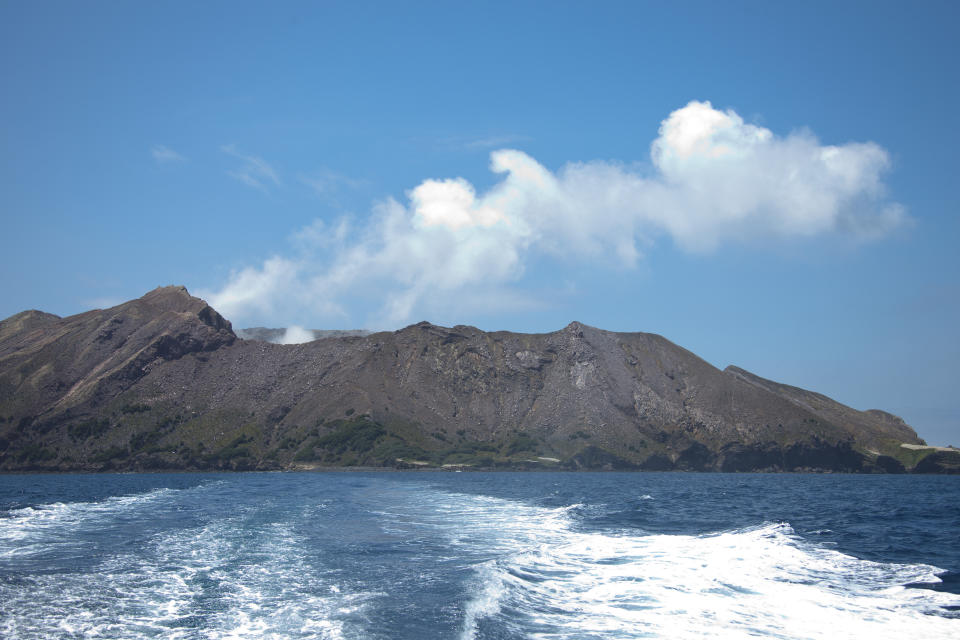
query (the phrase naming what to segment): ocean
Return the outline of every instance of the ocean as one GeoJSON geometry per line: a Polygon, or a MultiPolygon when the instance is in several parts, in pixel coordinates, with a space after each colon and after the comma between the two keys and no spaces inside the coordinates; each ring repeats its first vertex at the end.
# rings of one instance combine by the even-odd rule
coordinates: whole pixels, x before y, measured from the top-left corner
{"type": "Polygon", "coordinates": [[[301,473],[32,475],[0,475],[0,636],[7,638],[141,638],[560,639],[699,638],[960,638],[960,477],[835,475],[646,473],[305,472],[301,473]]]}

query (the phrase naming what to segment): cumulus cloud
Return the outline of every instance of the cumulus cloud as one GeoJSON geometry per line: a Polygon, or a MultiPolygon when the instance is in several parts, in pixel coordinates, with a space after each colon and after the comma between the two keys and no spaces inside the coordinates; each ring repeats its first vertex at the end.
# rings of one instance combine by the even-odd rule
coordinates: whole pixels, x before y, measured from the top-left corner
{"type": "Polygon", "coordinates": [[[185,160],[184,156],[170,148],[163,145],[154,145],[151,149],[151,155],[158,164],[164,164],[176,162],[181,162],[185,160]]]}
{"type": "Polygon", "coordinates": [[[883,235],[907,219],[903,207],[887,198],[882,178],[891,163],[886,151],[872,142],[823,146],[811,132],[800,131],[781,136],[744,120],[732,110],[720,111],[707,102],[691,102],[664,119],[649,151],[650,163],[634,166],[605,162],[570,163],[553,172],[522,151],[506,149],[491,152],[490,169],[501,178],[482,194],[465,178],[428,179],[408,192],[405,203],[391,198],[376,205],[369,219],[357,228],[344,221],[333,227],[317,222],[297,234],[295,256],[276,257],[233,274],[224,288],[207,295],[212,304],[230,317],[296,303],[319,315],[347,317],[345,304],[362,292],[381,301],[368,326],[395,327],[454,298],[486,295],[520,279],[529,256],[539,254],[632,267],[642,258],[644,248],[665,237],[687,252],[709,252],[724,243],[814,237],[840,233],[867,239],[883,235]]]}
{"type": "Polygon", "coordinates": [[[243,153],[237,150],[235,145],[222,145],[221,151],[243,162],[239,168],[226,172],[232,177],[249,186],[266,192],[269,186],[280,186],[281,182],[275,169],[259,156],[243,153]]]}
{"type": "Polygon", "coordinates": [[[866,237],[882,235],[906,219],[902,205],[885,201],[885,190],[881,178],[890,165],[888,153],[875,143],[851,143],[840,146],[822,145],[810,132],[800,131],[779,139],[769,129],[747,124],[733,111],[720,112],[707,103],[692,102],[663,122],[650,154],[658,173],[644,195],[648,201],[639,215],[668,233],[681,245],[694,250],[709,249],[729,238],[809,236],[838,230],[866,237]]]}

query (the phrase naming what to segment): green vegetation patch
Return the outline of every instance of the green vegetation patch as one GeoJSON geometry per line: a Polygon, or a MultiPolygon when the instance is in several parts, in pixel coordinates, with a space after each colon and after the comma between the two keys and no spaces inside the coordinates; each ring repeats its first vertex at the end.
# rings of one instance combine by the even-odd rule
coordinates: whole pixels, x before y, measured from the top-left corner
{"type": "Polygon", "coordinates": [[[354,422],[342,423],[332,432],[316,440],[316,447],[325,449],[334,453],[341,454],[347,451],[364,452],[370,451],[379,439],[387,433],[381,425],[366,419],[362,418],[354,422]]]}
{"type": "Polygon", "coordinates": [[[92,437],[101,435],[110,428],[110,424],[108,420],[104,419],[94,419],[92,418],[68,427],[68,434],[70,438],[76,441],[81,441],[92,437]]]}
{"type": "Polygon", "coordinates": [[[18,462],[32,463],[49,461],[57,457],[53,451],[39,445],[33,444],[22,448],[17,455],[18,462]]]}
{"type": "MultiPolygon", "coordinates": [[[[317,462],[334,466],[395,466],[402,460],[424,460],[436,464],[435,456],[421,447],[409,442],[402,436],[365,416],[361,416],[348,420],[337,420],[326,424],[333,430],[321,436],[314,436],[306,439],[299,448],[292,459],[296,462],[317,462]]],[[[285,448],[290,448],[291,443],[284,441],[285,448]]]]}
{"type": "Polygon", "coordinates": [[[151,406],[145,404],[137,403],[129,403],[123,405],[120,409],[121,413],[128,414],[132,414],[143,413],[151,410],[151,406]]]}
{"type": "Polygon", "coordinates": [[[482,441],[470,441],[460,443],[451,451],[447,455],[460,454],[474,455],[481,454],[494,454],[499,452],[500,447],[493,443],[482,441]]]}
{"type": "Polygon", "coordinates": [[[912,469],[924,459],[936,452],[935,448],[927,448],[913,449],[900,446],[901,442],[894,440],[889,440],[882,443],[878,448],[880,453],[891,457],[902,464],[906,470],[912,469]]]}
{"type": "Polygon", "coordinates": [[[206,456],[207,462],[227,462],[237,458],[248,457],[253,457],[248,445],[254,441],[253,437],[248,435],[239,435],[215,453],[206,456]]]}
{"type": "Polygon", "coordinates": [[[504,452],[508,456],[512,456],[522,452],[536,452],[538,448],[538,441],[528,434],[524,432],[519,432],[506,447],[504,452]]]}
{"type": "Polygon", "coordinates": [[[129,454],[126,448],[122,447],[114,446],[93,455],[90,459],[93,462],[102,463],[115,461],[115,460],[127,458],[129,454]]]}

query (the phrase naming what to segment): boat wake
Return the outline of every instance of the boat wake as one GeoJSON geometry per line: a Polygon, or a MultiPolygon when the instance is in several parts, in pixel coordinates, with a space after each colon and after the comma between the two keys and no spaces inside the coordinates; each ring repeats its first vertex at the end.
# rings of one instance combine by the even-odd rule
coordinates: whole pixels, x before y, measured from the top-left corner
{"type": "Polygon", "coordinates": [[[906,587],[912,583],[938,583],[941,570],[930,565],[878,563],[859,559],[803,539],[786,523],[766,523],[753,527],[704,535],[646,535],[635,531],[595,532],[580,530],[569,512],[577,507],[551,510],[507,503],[488,504],[487,526],[498,531],[499,546],[508,548],[502,556],[485,561],[476,568],[473,598],[465,605],[462,639],[511,637],[536,638],[726,638],[756,636],[779,638],[900,638],[910,636],[933,638],[957,637],[960,623],[949,610],[959,602],[956,595],[906,587]]]}
{"type": "Polygon", "coordinates": [[[358,615],[369,600],[382,594],[351,590],[339,572],[325,571],[297,526],[304,519],[315,518],[323,504],[314,504],[301,510],[297,518],[265,518],[264,507],[241,506],[232,517],[213,519],[195,526],[156,531],[140,542],[134,534],[126,544],[110,541],[104,553],[98,553],[99,540],[117,528],[129,531],[133,523],[151,523],[191,508],[184,497],[191,492],[198,502],[217,498],[215,484],[188,490],[161,489],[138,495],[88,503],[52,504],[12,511],[0,523],[0,542],[7,557],[0,573],[0,636],[23,638],[76,637],[177,638],[329,638],[357,637],[349,626],[363,621],[358,615]],[[47,565],[47,571],[19,572],[11,569],[21,562],[47,565]]]}
{"type": "MultiPolygon", "coordinates": [[[[613,522],[624,505],[576,504],[554,508],[481,494],[459,493],[419,482],[324,476],[259,476],[87,502],[57,503],[14,509],[0,514],[0,637],[235,638],[385,639],[458,636],[461,640],[518,639],[741,638],[751,636],[779,638],[956,638],[960,633],[960,597],[939,580],[945,572],[931,565],[872,562],[848,555],[817,541],[821,530],[802,537],[787,523],[775,522],[703,535],[654,534],[613,522]]],[[[658,496],[639,492],[636,500],[656,500],[658,496]]]]}

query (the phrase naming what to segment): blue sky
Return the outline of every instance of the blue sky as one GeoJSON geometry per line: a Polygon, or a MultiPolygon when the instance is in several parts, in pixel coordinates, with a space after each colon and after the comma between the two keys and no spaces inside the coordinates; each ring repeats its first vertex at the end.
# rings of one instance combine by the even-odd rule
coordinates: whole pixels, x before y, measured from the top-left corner
{"type": "Polygon", "coordinates": [[[734,363],[763,376],[825,393],[856,408],[882,408],[902,416],[933,444],[960,444],[960,338],[960,264],[957,189],[957,3],[632,2],[628,3],[259,3],[1,2],[0,7],[0,205],[4,228],[0,317],[33,307],[65,315],[130,299],[162,284],[183,284],[218,307],[236,325],[396,328],[418,321],[536,332],[555,330],[575,319],[604,329],[658,332],[721,367],[734,363]]]}

